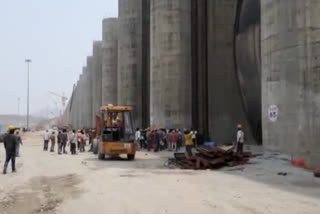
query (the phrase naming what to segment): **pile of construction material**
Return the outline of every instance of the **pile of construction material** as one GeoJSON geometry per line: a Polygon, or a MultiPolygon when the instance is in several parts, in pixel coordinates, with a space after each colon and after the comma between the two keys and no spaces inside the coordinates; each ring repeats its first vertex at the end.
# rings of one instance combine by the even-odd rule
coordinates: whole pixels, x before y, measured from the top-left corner
{"type": "Polygon", "coordinates": [[[191,156],[187,155],[184,153],[175,153],[174,158],[169,160],[169,165],[175,165],[180,168],[183,169],[206,170],[204,169],[218,169],[226,166],[231,167],[239,165],[243,165],[248,163],[250,158],[256,156],[249,152],[245,152],[241,154],[234,152],[234,147],[232,146],[210,147],[202,146],[196,148],[196,152],[191,156]]]}

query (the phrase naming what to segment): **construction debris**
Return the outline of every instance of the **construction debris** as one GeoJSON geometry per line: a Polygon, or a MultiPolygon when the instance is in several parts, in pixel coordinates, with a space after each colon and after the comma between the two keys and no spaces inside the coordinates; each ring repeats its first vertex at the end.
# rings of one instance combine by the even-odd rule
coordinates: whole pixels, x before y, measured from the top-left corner
{"type": "Polygon", "coordinates": [[[231,146],[227,147],[226,146],[220,147],[210,147],[203,146],[195,148],[197,152],[193,154],[193,156],[188,157],[183,153],[175,153],[173,159],[169,159],[169,165],[175,165],[182,169],[206,170],[207,169],[218,169],[224,167],[230,167],[247,164],[250,158],[256,156],[249,152],[245,152],[241,154],[233,152],[234,147],[231,146]]]}

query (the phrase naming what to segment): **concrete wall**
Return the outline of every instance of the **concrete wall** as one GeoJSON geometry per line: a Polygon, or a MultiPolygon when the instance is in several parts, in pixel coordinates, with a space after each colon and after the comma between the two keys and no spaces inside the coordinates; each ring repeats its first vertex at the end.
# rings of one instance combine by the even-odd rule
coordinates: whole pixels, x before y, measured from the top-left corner
{"type": "Polygon", "coordinates": [[[93,58],[92,62],[93,80],[93,91],[94,89],[93,96],[93,103],[92,101],[93,107],[93,111],[92,109],[93,114],[94,126],[95,128],[95,118],[100,115],[100,108],[102,105],[102,41],[95,41],[93,44],[93,58]]]}
{"type": "Polygon", "coordinates": [[[191,23],[191,4],[189,0],[178,0],[164,1],[152,0],[151,3],[151,57],[151,73],[150,96],[150,114],[151,126],[171,128],[191,128],[191,89],[191,23]]]}
{"type": "Polygon", "coordinates": [[[132,106],[134,109],[134,123],[136,127],[141,127],[142,123],[141,113],[142,105],[142,79],[141,75],[142,71],[142,6],[142,0],[119,0],[119,23],[118,46],[118,104],[123,105],[132,106]]]}
{"type": "Polygon", "coordinates": [[[118,18],[109,18],[103,20],[103,33],[102,56],[102,105],[106,105],[110,104],[117,105],[117,77],[118,55],[118,18]]]}
{"type": "Polygon", "coordinates": [[[319,167],[320,163],[320,145],[319,141],[320,137],[320,68],[320,47],[319,43],[320,37],[320,21],[319,17],[320,5],[320,1],[304,0],[284,0],[280,1],[272,0],[264,0],[261,5],[262,17],[262,85],[262,101],[263,139],[265,147],[270,149],[284,151],[296,157],[301,156],[307,158],[307,162],[311,166],[319,167]],[[278,115],[276,118],[275,110],[269,111],[271,105],[276,105],[278,109],[278,115]],[[274,123],[269,119],[274,119],[274,123]]]}
{"type": "Polygon", "coordinates": [[[237,124],[242,123],[245,128],[247,143],[253,143],[254,141],[252,137],[250,128],[244,113],[235,69],[234,44],[234,27],[237,8],[237,0],[227,0],[223,1],[219,0],[211,0],[207,2],[208,23],[208,85],[209,117],[209,133],[212,140],[218,143],[230,143],[236,141],[235,136],[237,124]]]}

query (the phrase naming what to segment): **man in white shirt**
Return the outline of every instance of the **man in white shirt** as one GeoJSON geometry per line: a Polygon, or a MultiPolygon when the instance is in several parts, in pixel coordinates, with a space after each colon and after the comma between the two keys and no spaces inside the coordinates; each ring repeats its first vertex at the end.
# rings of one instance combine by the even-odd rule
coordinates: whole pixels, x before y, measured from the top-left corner
{"type": "Polygon", "coordinates": [[[136,129],[135,138],[136,145],[138,149],[139,151],[140,149],[140,143],[141,133],[139,128],[136,129]]]}
{"type": "Polygon", "coordinates": [[[44,149],[42,150],[47,151],[48,151],[48,147],[50,136],[49,132],[47,129],[46,132],[45,132],[43,137],[44,139],[44,149]]]}
{"type": "Polygon", "coordinates": [[[69,138],[70,147],[70,151],[72,155],[76,155],[76,143],[77,141],[76,136],[76,132],[77,131],[73,130],[70,135],[69,138]]]}
{"type": "Polygon", "coordinates": [[[243,127],[240,123],[237,127],[237,153],[241,153],[239,154],[243,153],[243,149],[244,139],[245,137],[244,136],[243,127]]]}

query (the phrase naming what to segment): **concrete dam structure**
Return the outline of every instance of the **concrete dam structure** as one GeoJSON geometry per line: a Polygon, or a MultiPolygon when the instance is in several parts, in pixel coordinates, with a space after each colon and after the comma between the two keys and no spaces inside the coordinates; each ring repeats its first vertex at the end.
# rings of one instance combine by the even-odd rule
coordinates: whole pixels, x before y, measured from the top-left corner
{"type": "Polygon", "coordinates": [[[296,157],[305,157],[310,166],[320,165],[320,144],[317,140],[320,126],[320,102],[319,97],[320,89],[318,46],[320,39],[319,27],[320,21],[317,14],[320,8],[320,1],[300,0],[170,0],[119,0],[119,17],[104,19],[102,24],[103,31],[102,40],[94,42],[92,55],[86,59],[87,63],[79,80],[75,86],[64,115],[65,125],[75,128],[94,128],[100,105],[128,105],[134,107],[134,127],[152,127],[189,129],[193,128],[199,131],[205,139],[220,143],[234,143],[237,124],[243,124],[246,135],[246,144],[262,144],[266,149],[283,152],[296,157]]]}

